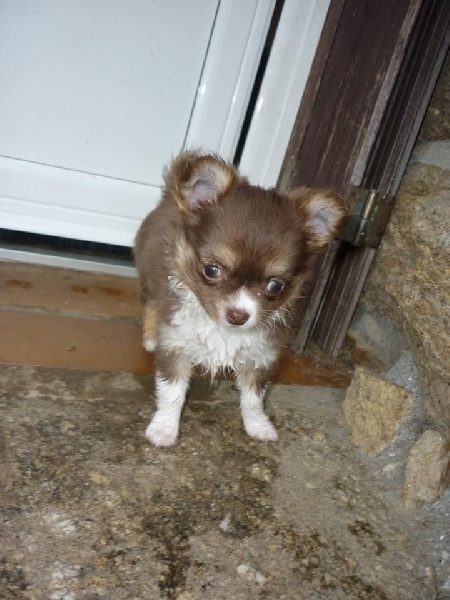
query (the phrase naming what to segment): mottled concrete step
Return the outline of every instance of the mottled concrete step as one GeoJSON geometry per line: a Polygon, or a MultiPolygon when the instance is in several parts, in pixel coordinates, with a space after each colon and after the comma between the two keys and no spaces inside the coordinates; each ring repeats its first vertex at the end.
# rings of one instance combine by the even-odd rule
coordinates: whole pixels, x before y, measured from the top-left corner
{"type": "Polygon", "coordinates": [[[152,377],[58,369],[0,366],[3,480],[0,489],[2,598],[70,599],[233,600],[263,599],[386,600],[425,600],[437,598],[434,576],[436,536],[444,533],[445,521],[434,512],[404,511],[398,487],[390,476],[383,475],[353,446],[342,424],[342,390],[274,385],[269,396],[269,411],[281,435],[278,443],[261,444],[247,437],[242,428],[236,393],[230,381],[213,388],[203,380],[195,380],[182,421],[180,443],[170,450],[160,450],[146,443],[144,429],[154,409],[152,377]]]}

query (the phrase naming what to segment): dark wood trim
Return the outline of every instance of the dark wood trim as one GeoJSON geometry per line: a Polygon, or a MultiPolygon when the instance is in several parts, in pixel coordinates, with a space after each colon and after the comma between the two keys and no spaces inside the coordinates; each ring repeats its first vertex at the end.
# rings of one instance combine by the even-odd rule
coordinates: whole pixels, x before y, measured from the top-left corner
{"type": "Polygon", "coordinates": [[[364,175],[363,188],[376,189],[391,195],[396,194],[414,146],[418,134],[449,47],[450,27],[450,2],[441,0],[430,0],[423,4],[393,91],[364,175]]]}
{"type": "MultiPolygon", "coordinates": [[[[423,119],[449,46],[450,3],[439,0],[428,0],[422,4],[381,123],[377,137],[367,164],[362,186],[389,194],[396,194],[409,160],[423,119]]],[[[343,244],[340,258],[330,280],[328,288],[323,297],[322,307],[311,336],[328,355],[335,358],[340,350],[369,270],[374,258],[375,251],[369,248],[355,248],[347,244],[343,244]]],[[[385,209],[390,212],[394,205],[392,201],[385,209]]]]}
{"type": "Polygon", "coordinates": [[[321,310],[317,316],[314,328],[311,337],[325,353],[335,359],[341,348],[352,316],[369,270],[372,264],[376,250],[369,247],[358,248],[342,242],[340,249],[341,256],[335,262],[335,268],[328,281],[328,287],[322,298],[321,310]]]}
{"type": "MultiPolygon", "coordinates": [[[[300,185],[332,187],[344,195],[351,187],[362,186],[391,194],[397,189],[409,157],[448,44],[448,17],[450,3],[438,0],[332,0],[329,13],[284,163],[285,168],[289,167],[290,188],[300,185]]],[[[374,256],[374,249],[353,247],[347,243],[342,243],[336,253],[336,245],[323,262],[325,270],[319,273],[311,289],[309,302],[302,302],[303,319],[295,345],[296,350],[301,350],[313,331],[313,337],[328,354],[337,355],[374,256]]],[[[286,172],[281,171],[280,180],[286,181],[286,172]]]]}
{"type": "Polygon", "coordinates": [[[305,348],[309,340],[311,332],[315,324],[318,315],[320,311],[320,305],[332,273],[336,260],[336,256],[340,247],[340,242],[334,240],[330,245],[325,255],[318,260],[312,280],[306,288],[304,296],[299,304],[299,312],[301,316],[301,320],[297,325],[297,333],[292,344],[292,348],[294,352],[301,353],[305,348]]]}
{"type": "Polygon", "coordinates": [[[305,137],[311,112],[314,107],[319,88],[334,41],[346,0],[332,0],[329,7],[319,41],[318,46],[311,68],[299,108],[278,180],[277,186],[278,188],[283,180],[283,187],[291,188],[296,186],[292,183],[296,178],[297,157],[305,137]],[[290,169],[293,161],[294,168],[290,169]]]}
{"type": "Polygon", "coordinates": [[[422,0],[345,0],[331,47],[324,50],[319,46],[318,53],[328,52],[324,70],[320,77],[312,106],[301,107],[309,112],[297,121],[305,124],[297,156],[298,165],[291,183],[292,187],[299,185],[314,186],[330,186],[344,194],[348,185],[360,185],[370,151],[374,143],[402,58],[422,0]]]}

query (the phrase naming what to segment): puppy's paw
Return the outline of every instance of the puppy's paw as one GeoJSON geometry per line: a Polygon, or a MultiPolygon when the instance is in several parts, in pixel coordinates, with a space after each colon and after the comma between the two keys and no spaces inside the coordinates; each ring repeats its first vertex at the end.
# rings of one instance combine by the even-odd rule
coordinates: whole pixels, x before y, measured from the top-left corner
{"type": "Polygon", "coordinates": [[[152,444],[158,447],[169,447],[176,444],[178,436],[178,423],[163,422],[158,416],[157,412],[154,417],[146,429],[145,436],[152,444]]]}
{"type": "Polygon", "coordinates": [[[244,417],[244,426],[246,431],[249,436],[260,441],[277,441],[278,435],[276,430],[266,415],[250,413],[244,417]]]}
{"type": "Polygon", "coordinates": [[[154,352],[156,347],[156,340],[153,338],[144,336],[143,339],[143,345],[144,349],[148,352],[154,352]]]}

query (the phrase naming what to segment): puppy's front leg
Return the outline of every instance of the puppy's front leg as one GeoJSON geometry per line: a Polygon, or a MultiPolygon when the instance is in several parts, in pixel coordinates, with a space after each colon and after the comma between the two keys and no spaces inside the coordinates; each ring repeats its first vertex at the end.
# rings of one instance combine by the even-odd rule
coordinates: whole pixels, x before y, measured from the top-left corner
{"type": "Polygon", "coordinates": [[[158,360],[158,354],[156,360],[157,368],[155,377],[156,393],[156,403],[157,409],[145,433],[146,438],[156,446],[171,446],[176,443],[178,436],[180,419],[191,374],[191,367],[188,361],[182,356],[164,356],[162,360],[158,360]]]}
{"type": "Polygon", "coordinates": [[[151,302],[147,302],[144,306],[143,331],[143,345],[145,349],[149,352],[154,352],[156,345],[156,324],[157,316],[155,308],[151,302]]]}
{"type": "Polygon", "coordinates": [[[237,385],[240,391],[241,397],[241,413],[245,429],[248,435],[260,441],[276,441],[278,437],[276,430],[264,412],[264,400],[265,386],[267,382],[269,373],[266,369],[244,368],[240,368],[237,373],[237,385]]]}

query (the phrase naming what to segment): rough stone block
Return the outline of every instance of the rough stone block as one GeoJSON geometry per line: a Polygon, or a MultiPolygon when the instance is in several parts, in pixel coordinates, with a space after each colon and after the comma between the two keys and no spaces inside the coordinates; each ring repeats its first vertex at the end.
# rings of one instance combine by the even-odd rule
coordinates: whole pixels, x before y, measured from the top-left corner
{"type": "Polygon", "coordinates": [[[436,500],[449,483],[450,457],[450,441],[445,439],[440,433],[432,430],[426,430],[410,451],[407,463],[403,496],[404,503],[407,508],[414,508],[436,500]]]}
{"type": "Polygon", "coordinates": [[[448,301],[450,293],[450,239],[449,235],[450,219],[450,168],[444,169],[427,164],[416,163],[410,165],[397,195],[397,201],[388,227],[363,290],[361,302],[366,308],[375,311],[397,323],[400,329],[406,333],[419,373],[427,416],[433,427],[445,436],[450,438],[450,405],[448,363],[450,340],[450,305],[448,301]]]}
{"type": "Polygon", "coordinates": [[[404,430],[412,431],[415,413],[415,400],[413,394],[401,387],[361,367],[357,367],[352,382],[347,391],[344,402],[343,407],[345,421],[351,432],[352,441],[370,455],[378,454],[395,441],[404,430]]]}

